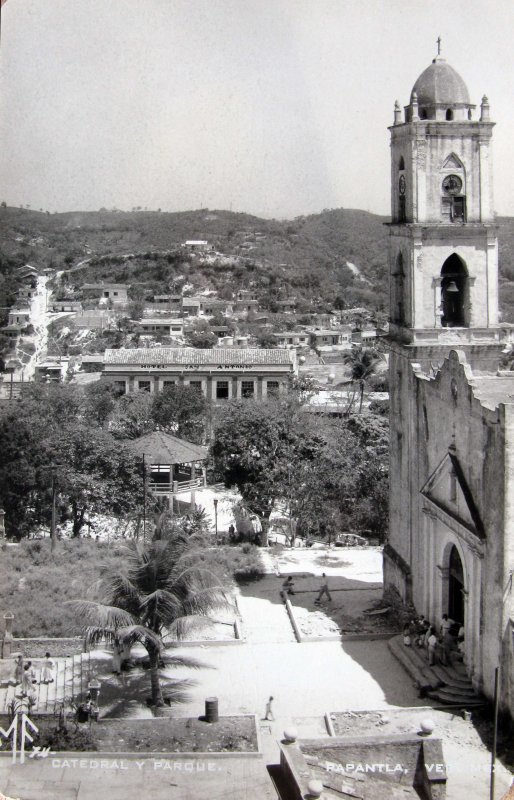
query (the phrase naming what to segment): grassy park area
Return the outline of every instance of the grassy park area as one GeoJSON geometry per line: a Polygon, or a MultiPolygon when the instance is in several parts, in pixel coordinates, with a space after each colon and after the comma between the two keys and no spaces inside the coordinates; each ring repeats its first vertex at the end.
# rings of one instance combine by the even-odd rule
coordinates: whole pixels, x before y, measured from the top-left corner
{"type": "MultiPolygon", "coordinates": [[[[10,546],[3,552],[0,564],[0,619],[6,611],[14,614],[13,634],[17,637],[63,637],[80,635],[81,623],[74,610],[63,604],[68,601],[86,597],[96,599],[95,585],[103,569],[122,566],[124,557],[123,541],[107,543],[86,539],[61,540],[52,554],[49,540],[25,540],[18,545],[10,546]]],[[[205,548],[200,555],[200,561],[207,566],[214,567],[229,580],[244,580],[257,578],[263,571],[262,563],[258,548],[247,544],[235,547],[205,548]]]]}

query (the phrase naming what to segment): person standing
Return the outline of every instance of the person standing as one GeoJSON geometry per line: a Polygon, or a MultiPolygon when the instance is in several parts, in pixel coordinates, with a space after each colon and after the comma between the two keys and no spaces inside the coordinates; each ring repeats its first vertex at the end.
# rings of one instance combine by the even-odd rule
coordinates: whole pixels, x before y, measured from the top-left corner
{"type": "Polygon", "coordinates": [[[28,661],[24,666],[23,670],[22,683],[22,695],[29,697],[33,692],[33,685],[36,681],[34,670],[32,667],[32,662],[28,661]]]}
{"type": "Polygon", "coordinates": [[[15,686],[22,683],[23,677],[23,657],[20,653],[15,659],[14,672],[13,678],[15,686]]]}
{"type": "Polygon", "coordinates": [[[266,704],[265,711],[265,715],[264,720],[269,721],[273,721],[275,720],[272,708],[272,704],[274,700],[274,696],[270,696],[269,699],[266,704]]]}
{"type": "Polygon", "coordinates": [[[46,651],[44,663],[42,669],[40,682],[44,684],[50,683],[54,681],[53,677],[53,673],[54,665],[51,659],[50,653],[46,651]]]}
{"type": "Polygon", "coordinates": [[[433,627],[429,629],[428,644],[428,653],[429,665],[431,666],[435,665],[436,661],[436,651],[438,644],[438,639],[435,632],[433,627]]]}
{"type": "Polygon", "coordinates": [[[322,580],[320,590],[318,595],[315,601],[315,604],[320,604],[321,598],[326,594],[328,601],[332,600],[328,587],[328,580],[326,574],[322,572],[322,580]]]}
{"type": "Polygon", "coordinates": [[[453,619],[449,619],[448,614],[444,613],[442,617],[440,628],[440,633],[443,637],[447,633],[449,633],[454,623],[453,619]]]}

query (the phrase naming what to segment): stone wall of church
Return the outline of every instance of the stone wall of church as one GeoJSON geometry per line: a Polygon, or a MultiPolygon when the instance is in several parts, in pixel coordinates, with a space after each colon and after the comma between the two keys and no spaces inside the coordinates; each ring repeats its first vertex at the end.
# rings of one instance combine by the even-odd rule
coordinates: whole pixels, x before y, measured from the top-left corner
{"type": "Polygon", "coordinates": [[[447,609],[445,590],[448,569],[447,557],[452,545],[457,546],[464,569],[466,632],[466,661],[475,685],[491,698],[494,690],[494,671],[502,659],[501,645],[512,608],[505,604],[504,592],[509,580],[509,571],[514,565],[514,545],[509,521],[511,516],[505,474],[514,473],[508,465],[514,432],[506,429],[505,422],[512,412],[510,406],[506,414],[504,406],[489,409],[475,397],[471,386],[472,374],[463,354],[453,351],[434,379],[419,374],[416,396],[417,416],[420,421],[417,462],[419,471],[418,508],[419,524],[415,527],[412,547],[417,556],[412,560],[413,580],[413,597],[416,607],[437,621],[447,609]],[[467,510],[456,505],[454,515],[428,515],[420,489],[444,458],[449,446],[453,448],[484,527],[484,540],[470,532],[466,519],[467,510]]]}

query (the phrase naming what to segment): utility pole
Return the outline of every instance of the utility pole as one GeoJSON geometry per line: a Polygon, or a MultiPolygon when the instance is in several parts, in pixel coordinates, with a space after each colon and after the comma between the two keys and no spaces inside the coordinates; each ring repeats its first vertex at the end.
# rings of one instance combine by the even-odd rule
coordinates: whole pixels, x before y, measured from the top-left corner
{"type": "Polygon", "coordinates": [[[53,554],[55,550],[56,536],[56,488],[55,473],[52,467],[52,482],[51,486],[52,492],[51,524],[51,551],[53,554]]]}
{"type": "Polygon", "coordinates": [[[145,453],[142,457],[143,481],[143,541],[146,542],[146,478],[145,457],[145,453]]]}
{"type": "Polygon", "coordinates": [[[216,496],[213,500],[214,507],[215,523],[215,538],[216,546],[218,543],[218,520],[217,516],[218,504],[218,499],[216,496]]]}
{"type": "Polygon", "coordinates": [[[500,667],[495,667],[494,688],[494,707],[493,740],[491,755],[490,780],[490,800],[494,800],[495,778],[495,766],[497,746],[498,715],[499,711],[499,679],[500,667]]]}

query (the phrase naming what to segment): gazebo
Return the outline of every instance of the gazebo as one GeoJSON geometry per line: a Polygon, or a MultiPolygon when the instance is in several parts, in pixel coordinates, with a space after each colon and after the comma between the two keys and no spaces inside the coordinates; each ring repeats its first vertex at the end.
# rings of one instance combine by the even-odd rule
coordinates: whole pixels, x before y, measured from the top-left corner
{"type": "Polygon", "coordinates": [[[154,431],[129,442],[132,449],[141,456],[145,463],[145,467],[150,473],[150,490],[158,495],[167,497],[172,508],[173,498],[180,493],[191,492],[191,504],[194,505],[194,490],[206,486],[205,462],[207,455],[208,448],[192,443],[162,431],[154,431]]]}

